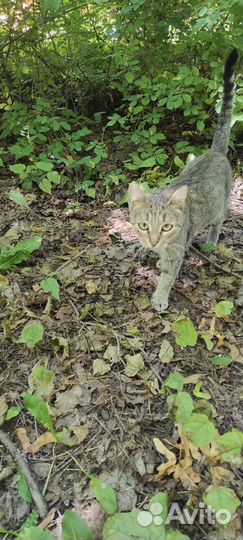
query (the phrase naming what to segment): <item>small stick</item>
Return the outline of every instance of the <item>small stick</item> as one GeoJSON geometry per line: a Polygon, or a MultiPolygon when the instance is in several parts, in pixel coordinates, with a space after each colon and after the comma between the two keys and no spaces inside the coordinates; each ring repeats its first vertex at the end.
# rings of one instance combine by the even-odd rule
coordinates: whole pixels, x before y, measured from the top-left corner
{"type": "Polygon", "coordinates": [[[58,273],[71,263],[81,256],[84,252],[84,250],[83,250],[79,252],[75,255],[76,256],[70,258],[57,268],[55,271],[49,273],[53,275],[58,273]]]}
{"type": "Polygon", "coordinates": [[[210,263],[211,264],[216,268],[222,272],[223,272],[231,276],[233,276],[239,279],[241,279],[241,276],[238,274],[221,266],[217,263],[213,261],[203,253],[198,250],[193,246],[190,246],[190,249],[203,259],[210,263]]]}
{"type": "Polygon", "coordinates": [[[47,513],[48,509],[45,500],[40,492],[36,482],[34,479],[27,463],[20,453],[18,449],[15,445],[4,432],[5,431],[0,430],[0,442],[4,445],[15,461],[19,467],[25,478],[32,496],[37,508],[40,517],[44,517],[47,513]]]}

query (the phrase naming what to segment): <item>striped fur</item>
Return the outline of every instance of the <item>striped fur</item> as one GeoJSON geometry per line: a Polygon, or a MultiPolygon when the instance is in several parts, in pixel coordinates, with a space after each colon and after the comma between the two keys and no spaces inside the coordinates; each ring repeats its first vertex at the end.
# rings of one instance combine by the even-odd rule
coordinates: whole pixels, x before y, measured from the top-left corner
{"type": "Polygon", "coordinates": [[[236,63],[238,58],[238,54],[237,49],[234,48],[231,52],[225,64],[224,73],[223,80],[224,78],[224,88],[222,105],[218,120],[216,129],[212,145],[212,150],[223,153],[223,154],[227,154],[231,124],[233,106],[234,90],[234,75],[236,63]]]}

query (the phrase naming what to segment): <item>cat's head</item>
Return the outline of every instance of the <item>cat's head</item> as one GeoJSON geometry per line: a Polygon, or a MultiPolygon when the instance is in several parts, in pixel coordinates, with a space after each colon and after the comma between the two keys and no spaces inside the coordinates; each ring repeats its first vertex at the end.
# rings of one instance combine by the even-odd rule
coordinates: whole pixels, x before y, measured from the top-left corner
{"type": "Polygon", "coordinates": [[[184,222],[184,211],[187,194],[187,186],[182,186],[175,191],[166,202],[163,202],[163,197],[159,195],[151,198],[147,196],[139,185],[135,182],[131,182],[128,189],[130,218],[134,229],[143,245],[155,251],[159,251],[161,247],[165,246],[176,240],[184,222]]]}

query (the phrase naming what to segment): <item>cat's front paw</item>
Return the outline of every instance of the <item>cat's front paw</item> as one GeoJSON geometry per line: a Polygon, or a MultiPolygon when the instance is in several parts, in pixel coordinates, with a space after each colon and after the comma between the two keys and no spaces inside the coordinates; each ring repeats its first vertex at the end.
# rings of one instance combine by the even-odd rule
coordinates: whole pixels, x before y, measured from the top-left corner
{"type": "Polygon", "coordinates": [[[168,305],[168,298],[166,298],[160,297],[155,294],[154,294],[151,300],[151,304],[152,306],[157,312],[162,313],[167,309],[168,305]]]}

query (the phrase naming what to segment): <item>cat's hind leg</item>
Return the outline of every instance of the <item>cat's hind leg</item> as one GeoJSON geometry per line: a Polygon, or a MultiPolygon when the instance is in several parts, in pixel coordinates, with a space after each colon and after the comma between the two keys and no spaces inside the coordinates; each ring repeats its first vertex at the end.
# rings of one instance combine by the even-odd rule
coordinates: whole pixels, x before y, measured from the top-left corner
{"type": "Polygon", "coordinates": [[[221,215],[217,216],[214,223],[211,224],[210,227],[208,235],[207,242],[208,243],[212,244],[217,245],[221,229],[223,223],[226,217],[226,213],[222,213],[221,215]]]}

